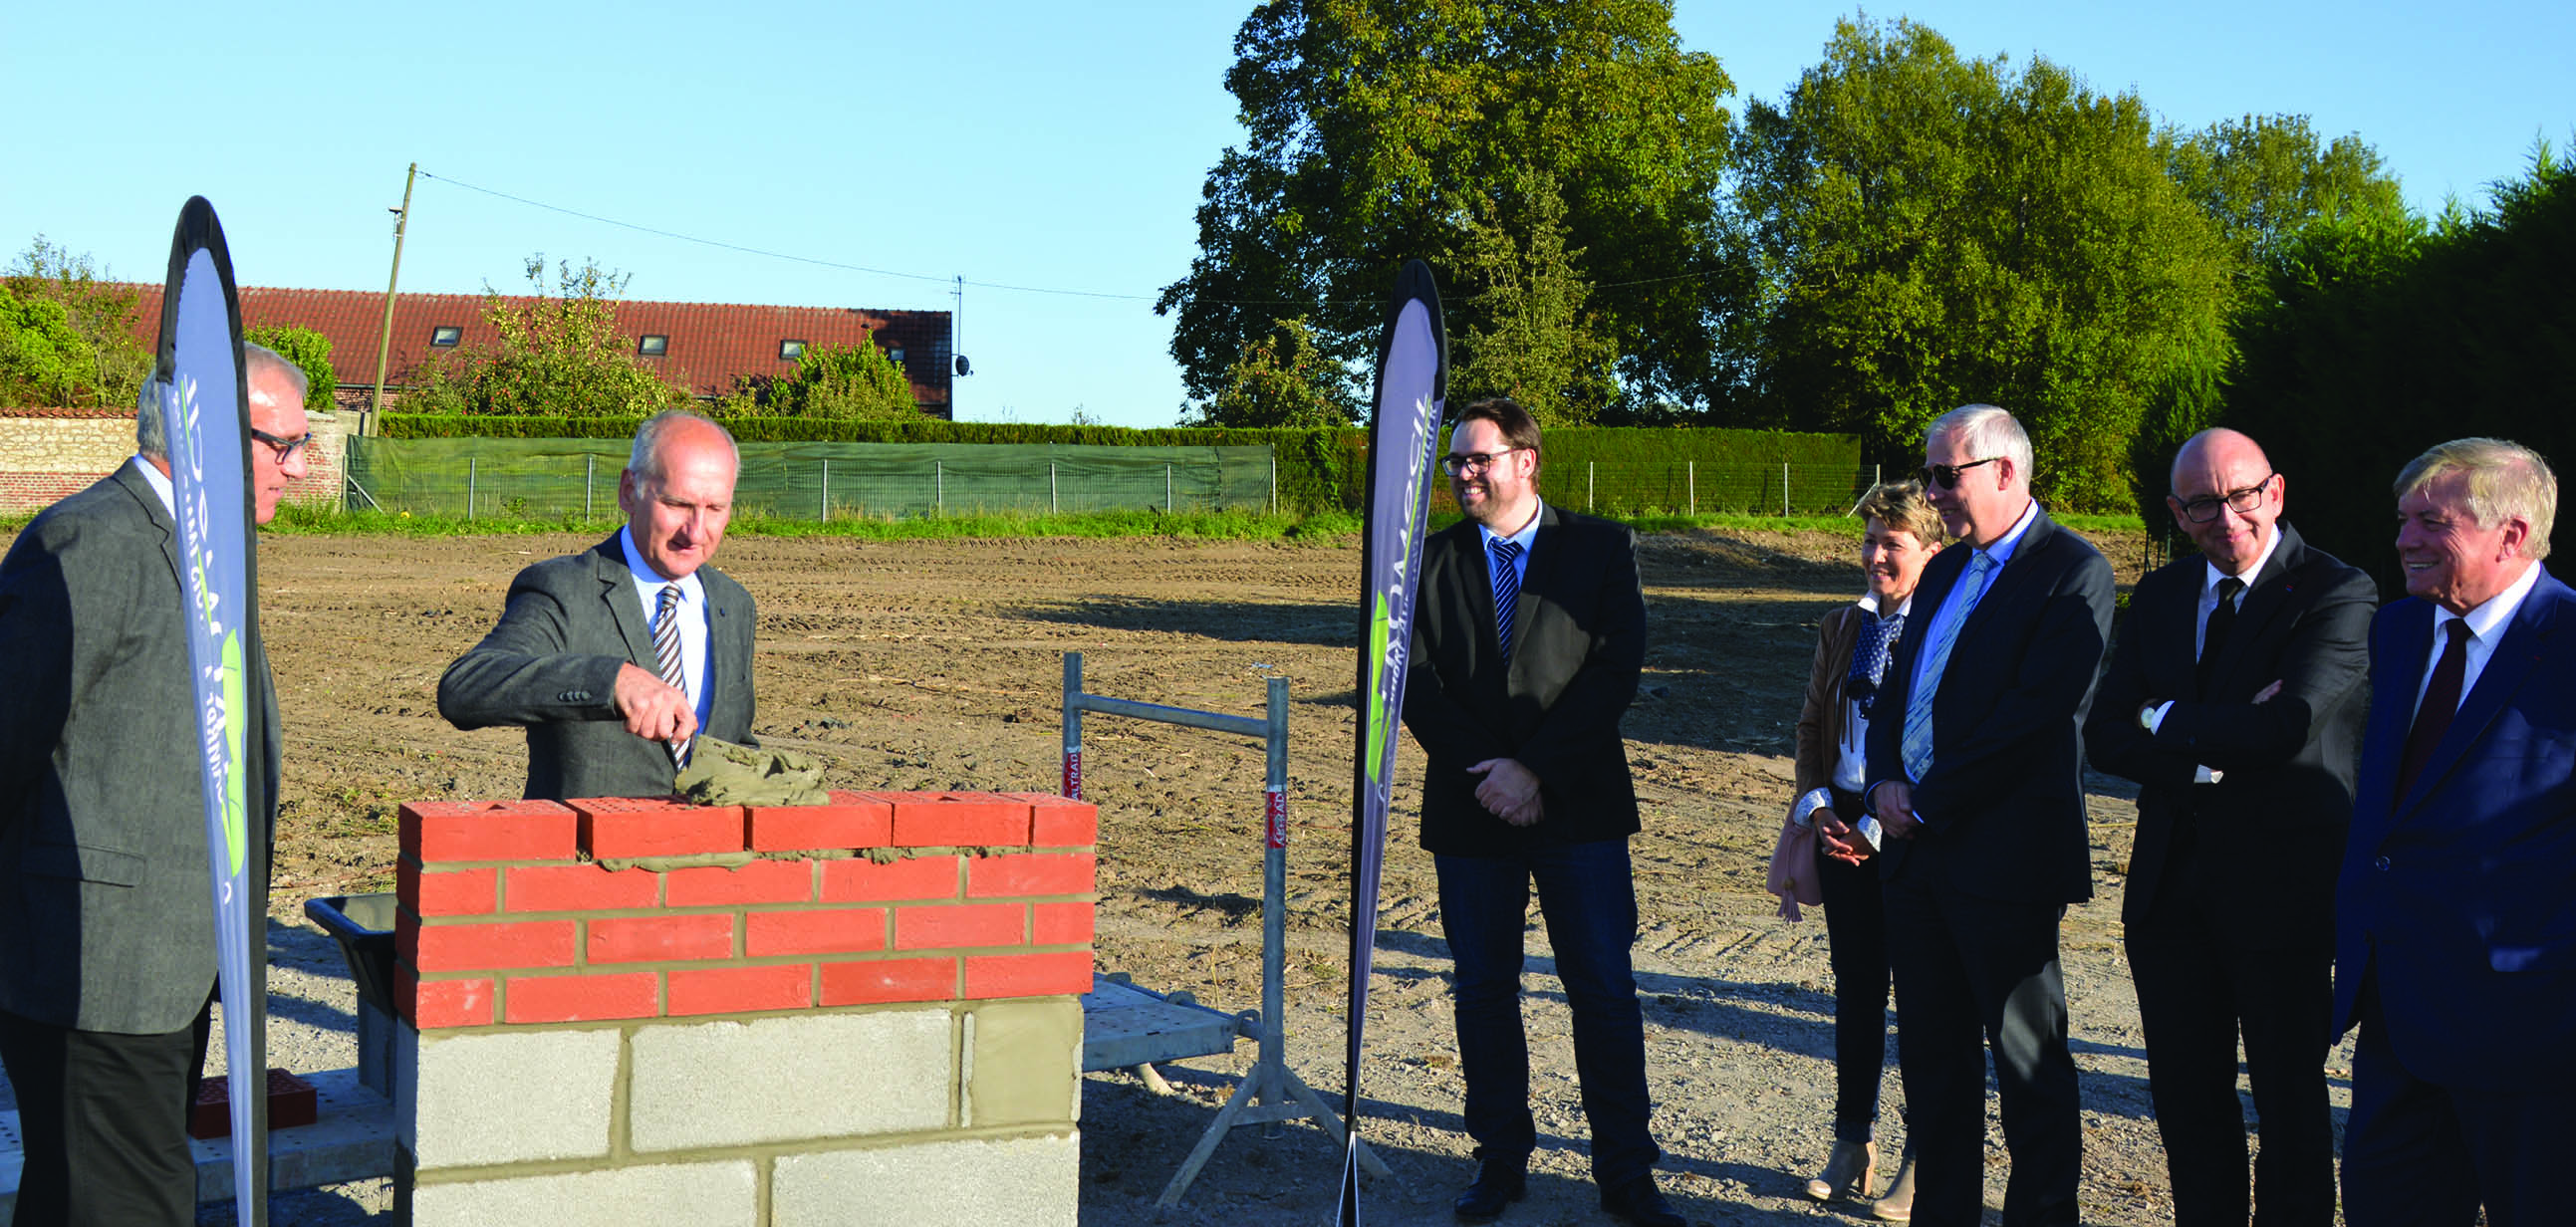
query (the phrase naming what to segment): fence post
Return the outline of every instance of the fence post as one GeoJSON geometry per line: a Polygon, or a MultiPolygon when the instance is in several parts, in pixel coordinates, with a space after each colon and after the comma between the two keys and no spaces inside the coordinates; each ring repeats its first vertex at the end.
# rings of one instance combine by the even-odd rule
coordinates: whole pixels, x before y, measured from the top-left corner
{"type": "Polygon", "coordinates": [[[1049,467],[1049,510],[1051,515],[1059,513],[1057,463],[1051,457],[1049,467]]]}
{"type": "Polygon", "coordinates": [[[584,507],[584,521],[593,519],[593,491],[595,467],[595,454],[585,452],[584,507]]]}
{"type": "Polygon", "coordinates": [[[1695,473],[1695,460],[1686,461],[1686,485],[1688,501],[1688,514],[1695,518],[1696,514],[1695,473]]]}
{"type": "Polygon", "coordinates": [[[1273,444],[1269,456],[1269,511],[1275,517],[1279,512],[1277,484],[1276,444],[1273,444]]]}
{"type": "Polygon", "coordinates": [[[466,505],[466,518],[471,521],[474,517],[475,511],[477,476],[477,458],[469,456],[468,485],[466,505]]]}
{"type": "Polygon", "coordinates": [[[1783,462],[1782,468],[1783,478],[1783,499],[1781,516],[1786,519],[1791,513],[1790,508],[1790,466],[1789,462],[1783,462]]]}
{"type": "Polygon", "coordinates": [[[828,458],[821,458],[820,463],[820,491],[818,495],[819,522],[828,522],[829,512],[829,463],[828,458]]]}
{"type": "Polygon", "coordinates": [[[944,516],[944,462],[934,459],[934,507],[935,515],[944,516]]]}
{"type": "Polygon", "coordinates": [[[1587,486],[1586,509],[1587,513],[1594,511],[1595,507],[1595,462],[1587,459],[1587,486]]]}
{"type": "Polygon", "coordinates": [[[1166,472],[1166,499],[1165,508],[1166,514],[1176,514],[1177,508],[1174,503],[1173,488],[1173,467],[1168,461],[1165,466],[1166,472]]]}

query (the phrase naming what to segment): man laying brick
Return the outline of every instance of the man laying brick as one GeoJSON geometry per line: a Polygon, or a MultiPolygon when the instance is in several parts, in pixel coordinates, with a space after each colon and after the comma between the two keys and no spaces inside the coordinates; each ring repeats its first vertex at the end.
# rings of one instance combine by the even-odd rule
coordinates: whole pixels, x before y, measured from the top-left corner
{"type": "Polygon", "coordinates": [[[729,520],[740,459],[731,435],[713,421],[683,410],[652,417],[640,428],[619,481],[619,505],[629,519],[619,532],[588,551],[531,565],[515,577],[499,625],[444,671],[438,694],[440,713],[459,729],[518,724],[526,729],[530,757],[524,796],[538,798],[668,795],[698,735],[749,743],[755,704],[751,663],[755,605],[743,586],[709,566],[729,520]]]}

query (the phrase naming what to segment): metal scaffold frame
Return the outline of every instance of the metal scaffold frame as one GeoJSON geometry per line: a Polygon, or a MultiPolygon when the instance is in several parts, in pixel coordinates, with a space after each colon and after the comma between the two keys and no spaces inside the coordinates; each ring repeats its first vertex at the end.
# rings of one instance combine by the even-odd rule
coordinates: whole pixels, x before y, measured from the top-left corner
{"type": "MultiPolygon", "coordinates": [[[[1175,1206],[1232,1127],[1314,1118],[1340,1147],[1346,1143],[1343,1120],[1283,1062],[1284,1021],[1286,784],[1289,682],[1283,677],[1268,678],[1267,717],[1260,719],[1158,705],[1086,693],[1083,688],[1081,652],[1067,652],[1064,657],[1062,795],[1083,800],[1082,716],[1089,712],[1235,734],[1263,741],[1268,754],[1265,789],[1262,1005],[1255,1035],[1257,1060],[1158,1199],[1158,1206],[1175,1206]]],[[[1373,1175],[1389,1175],[1383,1163],[1363,1145],[1359,1157],[1373,1175]]]]}

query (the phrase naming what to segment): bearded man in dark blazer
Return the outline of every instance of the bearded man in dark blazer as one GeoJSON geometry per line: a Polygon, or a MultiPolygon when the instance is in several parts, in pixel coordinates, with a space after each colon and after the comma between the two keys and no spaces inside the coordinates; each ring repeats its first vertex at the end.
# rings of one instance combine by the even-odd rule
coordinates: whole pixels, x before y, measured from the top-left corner
{"type": "Polygon", "coordinates": [[[2089,849],[2081,774],[2083,720],[2108,637],[2114,587],[2110,567],[2085,540],[2055,525],[2029,494],[2034,456],[2025,431],[2005,410],[1974,404],[1936,418],[1926,434],[1925,492],[1957,541],[1928,563],[1913,602],[1924,629],[1908,632],[1891,660],[1877,706],[1894,717],[1870,723],[1867,796],[1876,830],[1859,833],[1844,855],[1876,848],[1885,900],[1908,1128],[1919,1156],[1912,1222],[1930,1227],[1973,1227],[1982,1217],[1985,1063],[1980,1042],[1991,1043],[2011,1169],[2002,1220],[2008,1226],[2076,1223],[2081,1121],[2057,945],[2064,908],[2091,895],[2089,849]]]}
{"type": "Polygon", "coordinates": [[[1643,658],[1644,609],[1631,532],[1624,526],[1547,506],[1539,496],[1540,430],[1521,405],[1498,398],[1466,406],[1452,429],[1445,465],[1465,519],[1427,540],[1402,719],[1426,754],[1421,841],[1435,857],[1444,930],[1455,966],[1454,999],[1468,1131],[1477,1143],[1480,1173],[1452,1207],[1462,1221],[1488,1222],[1525,1193],[1525,1165],[1536,1143],[1519,998],[1528,895],[1534,883],[1573,1020],[1578,1079],[1592,1138],[1592,1167],[1605,1209],[1631,1223],[1680,1226],[1651,1177],[1661,1153],[1650,1136],[1641,1013],[1629,962],[1637,915],[1626,839],[1640,827],[1619,721],[1635,694],[1643,658]]]}
{"type": "MultiPolygon", "coordinates": [[[[185,1128],[207,1044],[218,971],[197,713],[159,382],[147,382],[139,405],[136,455],[97,483],[52,505],[21,531],[0,568],[0,923],[0,1056],[16,1094],[25,1149],[16,1227],[177,1227],[195,1222],[196,1172],[185,1128]]],[[[273,518],[287,482],[306,474],[305,375],[276,353],[246,344],[251,507],[257,524],[273,518]]],[[[277,807],[280,727],[267,654],[252,635],[245,677],[256,719],[247,728],[248,798],[253,809],[250,898],[264,900],[277,807]]]]}
{"type": "Polygon", "coordinates": [[[2085,733],[2094,766],[2142,785],[2123,913],[2125,944],[2144,1029],[2155,1118],[2167,1155],[2178,1227],[2330,1227],[2335,1217],[2332,1126],[2324,1068],[2331,1037],[2334,859],[2278,850],[2341,847],[2350,821],[2356,749],[2367,705],[2368,629],[2378,599],[2368,575],[2309,545],[2281,519],[2287,484],[2250,437],[2219,427],[2188,439],[2173,462],[2168,508],[2201,551],[2157,570],[2137,584],[2085,733]],[[2240,1032],[2262,1136],[2249,1192],[2245,1122],[2237,1088],[2240,1032]]]}
{"type": "Polygon", "coordinates": [[[697,734],[749,743],[755,706],[751,668],[755,610],[747,590],[709,565],[730,519],[739,461],[734,439],[719,424],[693,413],[672,410],[648,420],[639,430],[619,482],[619,502],[629,521],[619,532],[587,551],[534,564],[515,577],[497,627],[444,671],[438,691],[439,712],[458,728],[524,725],[529,751],[526,798],[667,796],[697,734]]]}

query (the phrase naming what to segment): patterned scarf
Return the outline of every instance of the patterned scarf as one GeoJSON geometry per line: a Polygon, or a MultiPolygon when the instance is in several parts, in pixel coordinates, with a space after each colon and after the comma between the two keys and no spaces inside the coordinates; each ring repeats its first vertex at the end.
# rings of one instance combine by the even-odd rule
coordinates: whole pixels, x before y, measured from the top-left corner
{"type": "Polygon", "coordinates": [[[1903,613],[1882,617],[1872,611],[1863,610],[1864,621],[1857,640],[1845,682],[1845,694],[1855,702],[1862,719],[1869,719],[1894,646],[1901,636],[1905,620],[1903,613]]]}

